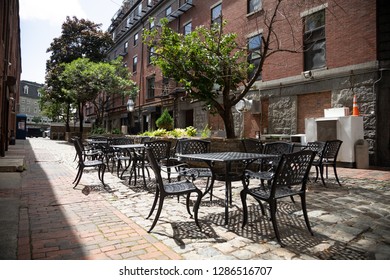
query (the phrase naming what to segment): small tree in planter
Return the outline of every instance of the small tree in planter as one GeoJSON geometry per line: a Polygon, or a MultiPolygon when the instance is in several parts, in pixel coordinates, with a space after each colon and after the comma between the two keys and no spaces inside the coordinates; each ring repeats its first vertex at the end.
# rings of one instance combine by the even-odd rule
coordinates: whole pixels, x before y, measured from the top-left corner
{"type": "Polygon", "coordinates": [[[159,129],[172,130],[173,130],[173,126],[174,122],[173,118],[172,118],[167,109],[164,109],[163,113],[162,114],[156,121],[156,125],[159,129]]]}

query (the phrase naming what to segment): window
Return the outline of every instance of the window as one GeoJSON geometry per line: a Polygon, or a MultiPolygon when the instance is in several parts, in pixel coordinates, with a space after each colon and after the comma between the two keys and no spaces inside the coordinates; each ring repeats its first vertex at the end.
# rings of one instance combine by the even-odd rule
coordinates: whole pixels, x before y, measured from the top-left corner
{"type": "Polygon", "coordinates": [[[222,4],[219,4],[215,6],[211,9],[211,24],[215,23],[219,23],[220,25],[222,18],[222,4]]]}
{"type": "MultiPolygon", "coordinates": [[[[248,39],[248,63],[253,64],[254,66],[253,72],[249,74],[249,79],[253,77],[254,73],[259,65],[261,56],[261,41],[262,36],[263,35],[260,34],[253,36],[248,39]]],[[[261,75],[256,79],[261,80],[261,75]]]]}
{"type": "Polygon", "coordinates": [[[135,47],[137,45],[139,37],[139,33],[138,32],[134,34],[134,43],[133,43],[135,47]]]}
{"type": "Polygon", "coordinates": [[[164,95],[168,95],[169,93],[169,78],[165,77],[164,76],[162,82],[163,86],[162,93],[164,95]]]}
{"type": "Polygon", "coordinates": [[[28,96],[29,88],[26,84],[24,87],[24,93],[26,96],[27,94],[28,96]]]}
{"type": "Polygon", "coordinates": [[[165,12],[165,16],[169,16],[172,12],[172,7],[170,6],[166,8],[165,12]]]}
{"type": "Polygon", "coordinates": [[[262,6],[262,0],[248,0],[248,14],[251,13],[261,10],[262,6]]]}
{"type": "Polygon", "coordinates": [[[190,23],[186,23],[183,27],[183,34],[186,35],[192,32],[192,22],[188,22],[190,23]]]}
{"type": "Polygon", "coordinates": [[[155,77],[153,76],[148,78],[147,79],[147,98],[153,98],[155,94],[155,77]]]}
{"type": "Polygon", "coordinates": [[[326,66],[326,49],[325,26],[325,9],[311,14],[304,17],[304,40],[303,38],[304,46],[304,71],[322,68],[326,66]]]}
{"type": "Polygon", "coordinates": [[[147,6],[150,7],[154,6],[153,5],[153,0],[148,0],[147,2],[147,6]]]}
{"type": "Polygon", "coordinates": [[[148,63],[151,64],[152,62],[152,57],[154,56],[155,50],[153,46],[152,45],[149,49],[148,54],[148,63]]]}
{"type": "Polygon", "coordinates": [[[154,19],[150,21],[149,24],[149,28],[152,29],[154,28],[155,24],[155,20],[154,19]]]}
{"type": "Polygon", "coordinates": [[[137,56],[134,56],[133,59],[133,68],[132,69],[133,73],[137,71],[137,64],[138,60],[137,56]]]}
{"type": "Polygon", "coordinates": [[[124,53],[127,53],[128,46],[128,42],[127,40],[124,44],[124,53]]]}

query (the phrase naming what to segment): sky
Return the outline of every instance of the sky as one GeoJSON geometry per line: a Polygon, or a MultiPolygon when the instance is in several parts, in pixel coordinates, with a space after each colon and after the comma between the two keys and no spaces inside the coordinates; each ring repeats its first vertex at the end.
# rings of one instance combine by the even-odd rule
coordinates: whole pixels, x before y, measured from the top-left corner
{"type": "Polygon", "coordinates": [[[22,70],[21,79],[32,82],[44,83],[46,63],[50,56],[46,51],[53,39],[61,35],[61,27],[67,16],[88,19],[98,24],[102,24],[101,29],[106,32],[111,22],[111,19],[121,6],[122,0],[19,0],[20,8],[21,40],[22,70]]]}

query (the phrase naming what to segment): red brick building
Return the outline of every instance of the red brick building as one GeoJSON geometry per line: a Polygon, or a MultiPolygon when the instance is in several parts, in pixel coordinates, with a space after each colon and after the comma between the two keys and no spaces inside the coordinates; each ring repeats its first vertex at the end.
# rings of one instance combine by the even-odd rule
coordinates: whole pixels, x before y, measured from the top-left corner
{"type": "MultiPolygon", "coordinates": [[[[305,133],[305,119],[323,117],[325,109],[336,107],[349,107],[352,113],[353,95],[357,96],[360,113],[364,116],[364,135],[370,146],[370,164],[375,165],[390,166],[390,154],[389,147],[390,139],[388,123],[390,118],[389,77],[389,31],[388,24],[389,4],[383,0],[353,0],[349,1],[331,0],[316,0],[310,1],[284,0],[278,11],[278,21],[273,30],[275,35],[271,49],[281,48],[288,51],[278,52],[267,58],[261,77],[252,88],[245,98],[256,102],[256,109],[241,113],[235,112],[235,124],[237,137],[254,137],[260,134],[273,134],[292,135],[305,133]]],[[[259,38],[268,34],[267,23],[277,0],[166,0],[162,1],[144,0],[127,0],[113,17],[109,30],[116,44],[110,51],[110,59],[122,55],[140,89],[131,123],[138,130],[144,131],[155,128],[155,121],[165,107],[174,115],[176,127],[194,126],[200,131],[207,125],[212,128],[214,135],[224,136],[223,123],[219,117],[209,115],[199,103],[190,103],[180,98],[182,91],[174,82],[161,76],[161,72],[150,64],[150,52],[142,42],[142,29],[153,28],[163,16],[168,18],[172,28],[179,32],[185,33],[200,25],[208,25],[222,15],[223,19],[228,21],[225,31],[239,34],[238,43],[252,51],[262,47],[259,38]],[[155,22],[148,21],[151,17],[155,18],[155,22]]],[[[110,129],[128,124],[128,116],[125,110],[126,100],[117,97],[106,111],[105,126],[110,129]]],[[[251,56],[252,62],[256,63],[256,56],[251,56]]]]}
{"type": "Polygon", "coordinates": [[[15,136],[16,122],[16,104],[18,103],[21,66],[20,36],[19,5],[19,0],[2,0],[0,3],[0,83],[0,156],[5,156],[12,134],[15,136]]]}

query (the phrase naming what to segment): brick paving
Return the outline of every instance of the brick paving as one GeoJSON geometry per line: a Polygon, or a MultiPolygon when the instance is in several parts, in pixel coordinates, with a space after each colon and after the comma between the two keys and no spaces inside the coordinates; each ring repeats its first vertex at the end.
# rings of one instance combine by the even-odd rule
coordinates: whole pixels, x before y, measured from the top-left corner
{"type": "MultiPolygon", "coordinates": [[[[26,170],[22,174],[21,200],[17,255],[17,259],[134,259],[138,260],[203,259],[266,259],[270,260],[291,259],[390,259],[390,172],[386,171],[337,168],[342,187],[337,186],[331,170],[326,188],[319,183],[310,182],[307,200],[309,216],[314,235],[310,235],[305,227],[299,201],[294,204],[289,198],[279,204],[278,223],[285,246],[281,247],[275,240],[271,223],[267,217],[262,217],[254,201],[249,203],[249,226],[241,227],[242,211],[239,197],[240,183],[233,183],[233,204],[229,210],[229,224],[224,226],[224,210],[223,205],[224,189],[221,183],[216,183],[215,196],[211,203],[207,196],[203,199],[199,213],[202,231],[198,230],[193,220],[189,218],[185,209],[184,198],[167,199],[159,221],[151,234],[147,233],[153,219],[145,219],[154,197],[152,181],[145,189],[141,183],[134,186],[116,177],[116,173],[106,173],[105,180],[113,192],[108,192],[102,188],[95,171],[86,171],[76,189],[72,189],[72,182],[76,174],[76,165],[73,146],[65,142],[39,138],[25,140],[26,170]]],[[[205,183],[199,180],[195,183],[202,189],[205,183]]]]}

